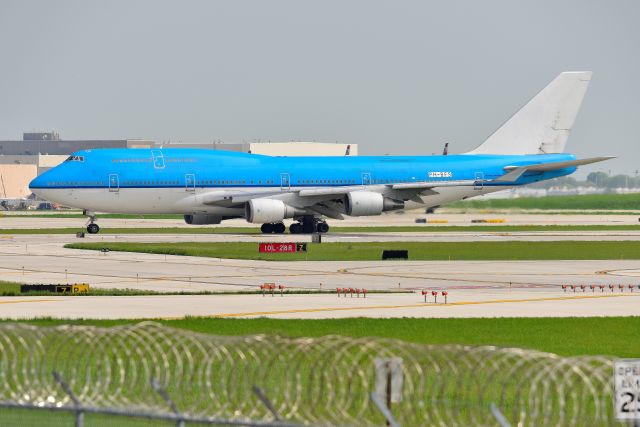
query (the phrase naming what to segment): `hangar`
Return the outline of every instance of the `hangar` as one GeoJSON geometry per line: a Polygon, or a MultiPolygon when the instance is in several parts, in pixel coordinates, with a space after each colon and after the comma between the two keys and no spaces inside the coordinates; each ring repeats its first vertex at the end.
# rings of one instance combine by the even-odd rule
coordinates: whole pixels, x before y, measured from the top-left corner
{"type": "Polygon", "coordinates": [[[0,140],[0,199],[23,199],[30,196],[28,185],[32,179],[63,162],[74,151],[102,148],[193,148],[243,152],[275,156],[354,156],[358,154],[358,144],[328,143],[295,141],[283,142],[261,142],[225,143],[221,142],[201,143],[157,143],[153,140],[141,139],[123,139],[113,140],[101,139],[69,140],[61,139],[60,134],[55,131],[48,132],[24,132],[22,140],[0,140]]]}

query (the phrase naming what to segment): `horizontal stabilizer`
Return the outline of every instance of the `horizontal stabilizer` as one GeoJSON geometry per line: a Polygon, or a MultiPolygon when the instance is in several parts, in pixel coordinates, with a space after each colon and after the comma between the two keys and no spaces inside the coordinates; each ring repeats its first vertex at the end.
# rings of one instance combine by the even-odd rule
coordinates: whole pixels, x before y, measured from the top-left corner
{"type": "Polygon", "coordinates": [[[566,161],[545,163],[519,166],[507,166],[503,169],[508,172],[494,181],[511,182],[515,181],[526,172],[545,172],[580,166],[607,160],[614,158],[613,156],[602,156],[604,157],[599,157],[566,161]]]}

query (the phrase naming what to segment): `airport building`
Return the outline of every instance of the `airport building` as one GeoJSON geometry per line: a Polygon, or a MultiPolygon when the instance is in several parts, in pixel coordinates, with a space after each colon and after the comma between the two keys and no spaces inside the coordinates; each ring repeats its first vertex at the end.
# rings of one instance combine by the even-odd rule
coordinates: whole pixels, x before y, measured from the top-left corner
{"type": "Polygon", "coordinates": [[[0,199],[22,199],[31,195],[28,186],[29,182],[38,175],[62,163],[71,153],[81,150],[104,148],[193,148],[242,152],[274,156],[334,156],[357,155],[358,149],[357,144],[322,143],[314,142],[262,142],[240,143],[202,143],[190,144],[176,143],[160,144],[147,139],[95,140],[61,140],[59,132],[24,132],[22,140],[8,140],[0,141],[0,199]]]}
{"type": "Polygon", "coordinates": [[[200,148],[216,150],[234,151],[273,156],[344,156],[346,155],[355,156],[359,153],[357,144],[330,143],[312,142],[304,142],[292,141],[290,142],[262,142],[240,143],[220,143],[198,144],[165,144],[164,148],[200,148]]]}
{"type": "Polygon", "coordinates": [[[20,199],[27,198],[31,193],[28,187],[31,180],[37,176],[37,167],[32,164],[0,164],[0,199],[20,199]]]}
{"type": "Polygon", "coordinates": [[[43,132],[41,133],[23,133],[23,140],[10,140],[0,141],[0,156],[15,155],[24,156],[41,154],[52,155],[68,155],[74,151],[99,148],[149,148],[156,144],[150,140],[131,139],[123,140],[62,140],[57,132],[43,132]]]}

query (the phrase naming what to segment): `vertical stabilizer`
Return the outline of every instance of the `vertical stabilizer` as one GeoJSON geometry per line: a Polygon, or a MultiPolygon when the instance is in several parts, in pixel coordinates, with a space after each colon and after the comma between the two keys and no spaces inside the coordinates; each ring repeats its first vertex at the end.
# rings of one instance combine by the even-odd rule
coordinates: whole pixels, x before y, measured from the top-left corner
{"type": "Polygon", "coordinates": [[[592,75],[590,71],[582,72],[564,72],[559,75],[478,147],[467,154],[504,154],[513,155],[562,153],[584,97],[592,75]]]}

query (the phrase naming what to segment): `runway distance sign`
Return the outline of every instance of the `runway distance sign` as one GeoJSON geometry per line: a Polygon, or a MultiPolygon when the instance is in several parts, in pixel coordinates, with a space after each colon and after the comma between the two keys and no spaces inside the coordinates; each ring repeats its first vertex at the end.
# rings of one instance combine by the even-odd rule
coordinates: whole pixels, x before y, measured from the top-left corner
{"type": "Polygon", "coordinates": [[[276,242],[272,243],[259,243],[259,253],[286,253],[307,252],[307,243],[282,242],[276,242]]]}
{"type": "Polygon", "coordinates": [[[615,401],[615,407],[616,419],[621,420],[640,420],[640,359],[621,359],[614,362],[615,401]]]}

